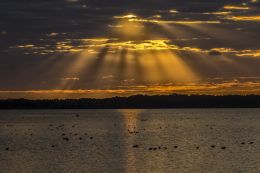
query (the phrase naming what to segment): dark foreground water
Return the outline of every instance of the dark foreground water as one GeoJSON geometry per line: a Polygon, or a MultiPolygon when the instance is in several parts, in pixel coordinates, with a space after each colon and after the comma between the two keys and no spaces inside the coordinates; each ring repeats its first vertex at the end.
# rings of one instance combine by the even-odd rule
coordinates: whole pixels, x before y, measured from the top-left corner
{"type": "Polygon", "coordinates": [[[108,173],[112,172],[119,173],[159,173],[163,172],[174,173],[260,173],[260,109],[180,109],[172,110],[163,109],[161,110],[22,110],[8,110],[0,111],[0,173],[7,173],[108,173]]]}

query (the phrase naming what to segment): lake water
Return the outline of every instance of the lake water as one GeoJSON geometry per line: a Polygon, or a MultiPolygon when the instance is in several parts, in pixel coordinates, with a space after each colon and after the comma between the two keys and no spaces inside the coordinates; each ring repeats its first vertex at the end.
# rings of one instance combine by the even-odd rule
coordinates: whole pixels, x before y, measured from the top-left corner
{"type": "Polygon", "coordinates": [[[119,173],[199,173],[260,173],[260,109],[163,109],[159,110],[0,110],[0,173],[108,173],[112,172],[119,173]]]}

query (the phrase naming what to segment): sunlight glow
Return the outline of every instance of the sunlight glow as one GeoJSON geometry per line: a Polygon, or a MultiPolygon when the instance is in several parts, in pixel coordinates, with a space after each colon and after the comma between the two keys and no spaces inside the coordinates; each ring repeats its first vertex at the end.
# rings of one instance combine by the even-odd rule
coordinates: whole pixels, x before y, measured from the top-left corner
{"type": "Polygon", "coordinates": [[[128,21],[131,19],[127,20],[123,19],[121,20],[120,20],[116,26],[120,26],[122,27],[117,27],[113,28],[118,30],[115,30],[120,33],[122,36],[127,37],[127,36],[134,37],[138,37],[144,33],[144,26],[142,24],[138,23],[132,23],[128,21]]]}

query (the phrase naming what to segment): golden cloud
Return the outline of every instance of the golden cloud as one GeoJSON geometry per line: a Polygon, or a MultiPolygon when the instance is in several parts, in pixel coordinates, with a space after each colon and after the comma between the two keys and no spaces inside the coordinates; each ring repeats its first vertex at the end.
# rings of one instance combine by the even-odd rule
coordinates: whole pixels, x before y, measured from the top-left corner
{"type": "Polygon", "coordinates": [[[260,50],[244,50],[239,52],[235,55],[239,56],[243,56],[242,57],[244,56],[253,57],[260,57],[260,50]]]}
{"type": "Polygon", "coordinates": [[[62,79],[62,80],[69,81],[79,81],[81,79],[77,77],[65,77],[63,78],[62,79]]]}
{"type": "Polygon", "coordinates": [[[259,22],[260,20],[260,15],[257,15],[253,16],[229,16],[225,18],[229,20],[240,21],[250,21],[259,22]]]}
{"type": "Polygon", "coordinates": [[[222,7],[226,10],[250,10],[250,7],[246,6],[236,6],[229,5],[222,7]]]}
{"type": "Polygon", "coordinates": [[[126,19],[137,18],[137,16],[132,14],[127,14],[129,15],[118,16],[114,16],[114,18],[119,19],[126,19]]]}
{"type": "Polygon", "coordinates": [[[176,21],[170,20],[160,20],[146,19],[136,18],[132,18],[128,20],[131,22],[141,22],[148,23],[165,24],[220,24],[221,22],[222,21],[214,20],[200,20],[202,21],[198,20],[174,20],[176,21]]]}
{"type": "Polygon", "coordinates": [[[36,90],[14,91],[0,91],[0,98],[17,98],[17,96],[32,99],[58,98],[72,98],[95,97],[102,98],[114,96],[127,96],[135,94],[145,94],[149,95],[178,93],[187,94],[208,94],[213,95],[236,94],[246,95],[249,94],[260,94],[260,81],[252,82],[242,82],[238,80],[232,80],[228,81],[223,81],[218,83],[210,82],[189,83],[178,85],[169,83],[165,85],[142,85],[122,86],[118,88],[110,89],[98,89],[76,90],[36,90]]]}

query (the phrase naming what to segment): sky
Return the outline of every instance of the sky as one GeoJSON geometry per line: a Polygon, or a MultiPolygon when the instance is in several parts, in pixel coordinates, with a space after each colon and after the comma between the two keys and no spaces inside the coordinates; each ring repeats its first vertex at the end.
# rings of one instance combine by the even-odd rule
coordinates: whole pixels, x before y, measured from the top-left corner
{"type": "Polygon", "coordinates": [[[0,0],[0,98],[54,99],[59,98],[101,98],[117,96],[126,96],[138,94],[145,94],[149,95],[178,93],[185,94],[210,94],[214,95],[237,94],[245,95],[250,94],[260,94],[260,1],[254,0],[114,0],[0,0]]]}

